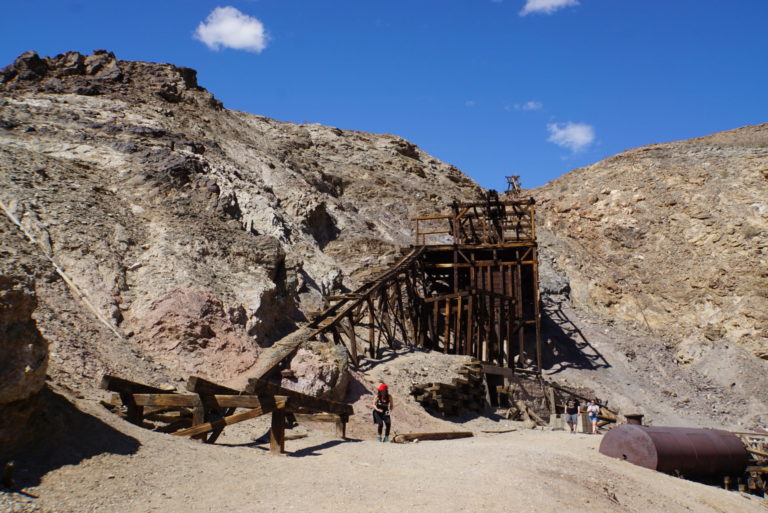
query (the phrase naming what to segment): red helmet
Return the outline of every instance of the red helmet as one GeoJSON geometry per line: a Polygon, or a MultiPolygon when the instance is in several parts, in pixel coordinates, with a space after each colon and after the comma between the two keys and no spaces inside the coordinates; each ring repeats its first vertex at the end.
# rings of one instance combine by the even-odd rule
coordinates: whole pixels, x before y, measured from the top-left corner
{"type": "Polygon", "coordinates": [[[385,384],[383,382],[378,388],[379,391],[387,390],[388,388],[389,387],[385,384]]]}

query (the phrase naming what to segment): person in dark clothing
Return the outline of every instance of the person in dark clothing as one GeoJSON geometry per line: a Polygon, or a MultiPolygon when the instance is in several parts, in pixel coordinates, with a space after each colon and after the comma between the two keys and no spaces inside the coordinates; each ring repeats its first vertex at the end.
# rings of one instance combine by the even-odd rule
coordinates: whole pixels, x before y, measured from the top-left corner
{"type": "Polygon", "coordinates": [[[574,397],[570,397],[566,402],[565,411],[565,419],[570,429],[570,433],[575,433],[579,415],[580,413],[580,404],[578,400],[574,397]]]}
{"type": "Polygon", "coordinates": [[[390,415],[393,408],[393,400],[388,391],[388,386],[383,383],[378,387],[377,393],[374,397],[373,406],[373,420],[377,425],[378,437],[378,441],[388,442],[391,426],[391,420],[390,415]],[[385,426],[384,438],[382,438],[382,432],[385,426]]]}

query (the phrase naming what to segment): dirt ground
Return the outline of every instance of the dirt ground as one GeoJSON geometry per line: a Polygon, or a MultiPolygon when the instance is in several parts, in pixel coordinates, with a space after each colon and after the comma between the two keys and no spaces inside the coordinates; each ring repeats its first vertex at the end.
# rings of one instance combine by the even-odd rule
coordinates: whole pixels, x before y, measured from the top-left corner
{"type": "Polygon", "coordinates": [[[478,417],[458,425],[435,419],[435,425],[454,430],[472,430],[476,436],[468,439],[397,444],[375,442],[372,426],[362,417],[347,441],[340,440],[325,426],[297,426],[287,434],[309,434],[306,438],[286,441],[287,456],[271,456],[264,441],[269,419],[263,418],[230,427],[215,446],[143,430],[117,418],[89,401],[78,401],[78,411],[57,397],[62,406],[59,419],[68,426],[30,454],[17,460],[17,474],[24,493],[0,494],[0,512],[154,512],[174,513],[227,511],[236,512],[288,511],[319,512],[399,512],[405,509],[424,512],[497,511],[555,512],[566,511],[665,513],[744,513],[768,511],[768,502],[762,499],[679,479],[605,457],[597,452],[601,437],[557,431],[520,429],[500,434],[481,433],[482,429],[506,429],[515,423],[478,417]]]}

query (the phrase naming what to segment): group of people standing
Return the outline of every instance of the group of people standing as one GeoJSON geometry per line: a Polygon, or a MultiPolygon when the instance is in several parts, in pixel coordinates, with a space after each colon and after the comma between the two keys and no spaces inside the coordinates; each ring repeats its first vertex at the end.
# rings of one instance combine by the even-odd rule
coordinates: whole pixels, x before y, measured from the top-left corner
{"type": "MultiPolygon", "coordinates": [[[[571,433],[575,433],[578,421],[578,417],[582,414],[580,403],[577,398],[572,396],[567,401],[565,407],[565,420],[569,427],[571,433]]],[[[591,425],[591,434],[598,434],[598,428],[597,424],[599,419],[600,406],[598,405],[596,400],[592,399],[584,412],[588,414],[591,425]]]]}
{"type": "MultiPolygon", "coordinates": [[[[378,441],[383,442],[388,442],[391,428],[391,413],[393,409],[394,402],[386,384],[381,382],[373,399],[373,421],[377,425],[378,441]]],[[[569,428],[571,433],[575,433],[579,417],[582,413],[586,413],[589,417],[591,425],[591,434],[598,434],[598,425],[600,407],[595,399],[591,400],[585,410],[582,412],[580,401],[575,397],[571,396],[567,401],[565,407],[565,420],[569,428]]]]}

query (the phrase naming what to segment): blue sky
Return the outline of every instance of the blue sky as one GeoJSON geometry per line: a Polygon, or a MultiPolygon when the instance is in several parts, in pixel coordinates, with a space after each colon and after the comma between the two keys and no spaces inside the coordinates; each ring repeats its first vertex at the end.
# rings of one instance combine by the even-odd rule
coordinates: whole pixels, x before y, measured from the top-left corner
{"type": "Polygon", "coordinates": [[[454,164],[485,187],[504,189],[506,174],[520,174],[525,187],[536,187],[573,169],[639,145],[676,140],[768,121],[768,0],[387,0],[252,0],[215,2],[191,0],[119,1],[4,1],[0,9],[0,67],[8,64],[29,48],[48,56],[74,49],[88,54],[97,47],[114,51],[120,59],[169,62],[197,69],[200,83],[231,108],[293,122],[317,122],[342,128],[402,135],[442,160],[454,164]],[[218,13],[242,16],[218,32],[211,14],[217,6],[235,8],[218,13]],[[195,38],[196,29],[208,19],[208,31],[195,38]]]}

